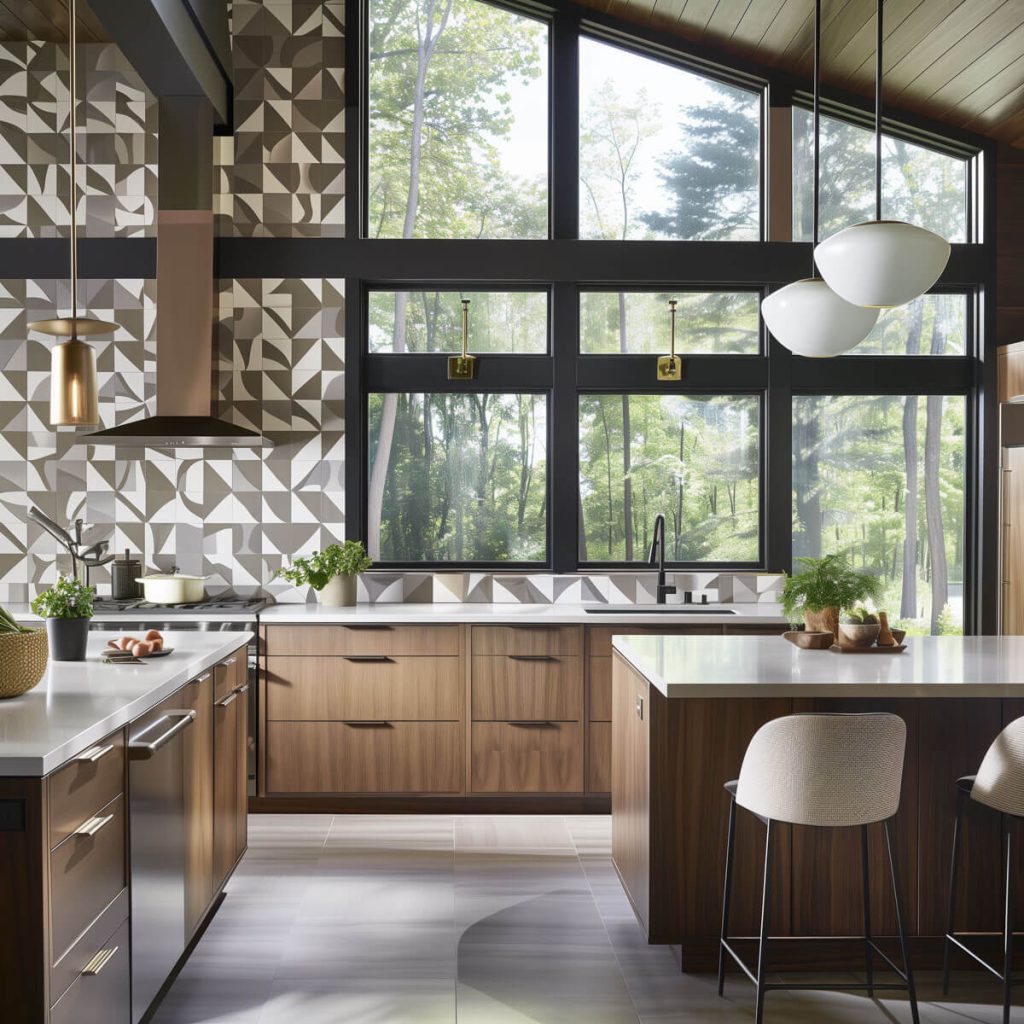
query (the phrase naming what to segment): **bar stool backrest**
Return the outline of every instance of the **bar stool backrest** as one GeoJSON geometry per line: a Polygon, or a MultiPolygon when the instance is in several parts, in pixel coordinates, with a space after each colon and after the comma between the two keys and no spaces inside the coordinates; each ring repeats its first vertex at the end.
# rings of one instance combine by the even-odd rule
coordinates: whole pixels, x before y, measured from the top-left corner
{"type": "Polygon", "coordinates": [[[996,738],[987,751],[977,774],[970,794],[972,798],[1003,813],[1015,816],[1024,816],[1024,716],[1009,723],[996,738]]]}
{"type": "Polygon", "coordinates": [[[898,810],[906,739],[906,724],[896,715],[885,713],[859,714],[805,714],[782,717],[766,723],[755,733],[745,753],[739,776],[736,803],[765,818],[797,824],[834,827],[861,825],[891,818],[898,810]]]}

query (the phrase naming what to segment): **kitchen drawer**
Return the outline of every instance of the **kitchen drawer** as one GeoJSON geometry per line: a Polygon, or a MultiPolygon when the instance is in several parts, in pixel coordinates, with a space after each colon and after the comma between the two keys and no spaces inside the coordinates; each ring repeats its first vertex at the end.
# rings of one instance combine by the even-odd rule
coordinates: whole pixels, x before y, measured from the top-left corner
{"type": "Polygon", "coordinates": [[[612,637],[620,635],[678,635],[717,636],[722,635],[723,627],[715,625],[655,626],[637,626],[627,622],[611,626],[588,626],[589,638],[589,653],[591,657],[612,657],[612,637]]]}
{"type": "Polygon", "coordinates": [[[305,720],[320,721],[352,719],[422,720],[462,720],[464,704],[463,661],[457,657],[437,657],[369,655],[352,655],[328,659],[309,657],[270,657],[266,659],[265,693],[268,720],[305,720]]]}
{"type": "Polygon", "coordinates": [[[272,722],[267,725],[267,790],[277,793],[461,793],[464,770],[464,726],[458,722],[394,722],[350,725],[342,722],[272,722]]]}
{"type": "Polygon", "coordinates": [[[472,626],[472,652],[474,656],[485,655],[550,655],[577,656],[581,654],[581,627],[570,626],[524,625],[510,626],[472,626]]]}
{"type": "Polygon", "coordinates": [[[518,725],[506,722],[479,722],[472,725],[472,790],[476,793],[546,793],[581,792],[583,787],[583,736],[581,723],[575,722],[555,722],[518,725]]]}
{"type": "Polygon", "coordinates": [[[74,944],[51,968],[50,999],[53,1003],[74,983],[84,969],[107,944],[107,940],[129,917],[129,898],[127,889],[123,889],[118,895],[100,914],[74,944]]]}
{"type": "Polygon", "coordinates": [[[97,812],[92,822],[96,829],[92,835],[74,833],[50,853],[51,946],[54,962],[61,957],[92,922],[126,885],[125,858],[125,798],[120,795],[97,812]]]}
{"type": "Polygon", "coordinates": [[[99,810],[124,791],[125,779],[125,744],[123,731],[119,730],[99,742],[51,774],[47,779],[49,811],[49,848],[53,849],[67,838],[84,822],[97,814],[99,810]]]}
{"type": "Polygon", "coordinates": [[[593,657],[589,658],[589,721],[607,722],[611,720],[612,692],[611,672],[612,668],[612,657],[593,657]]]}
{"type": "Polygon", "coordinates": [[[243,645],[222,661],[213,666],[213,671],[214,700],[221,700],[246,682],[247,672],[247,648],[243,645]]]}
{"type": "Polygon", "coordinates": [[[459,626],[400,626],[378,625],[353,626],[339,625],[267,625],[265,632],[265,653],[274,656],[342,656],[346,655],[437,656],[457,656],[459,652],[459,626]]]}
{"type": "Polygon", "coordinates": [[[90,973],[82,972],[52,1008],[50,1012],[50,1024],[129,1024],[131,1015],[129,941],[129,925],[126,920],[104,943],[90,966],[90,973]]]}
{"type": "Polygon", "coordinates": [[[611,722],[592,722],[588,724],[589,730],[589,758],[587,790],[592,793],[611,793],[611,765],[612,755],[611,738],[612,726],[611,722]]]}
{"type": "Polygon", "coordinates": [[[505,657],[473,656],[472,661],[472,714],[474,720],[547,719],[562,721],[580,721],[583,712],[581,659],[574,656],[544,655],[512,655],[505,657]]]}

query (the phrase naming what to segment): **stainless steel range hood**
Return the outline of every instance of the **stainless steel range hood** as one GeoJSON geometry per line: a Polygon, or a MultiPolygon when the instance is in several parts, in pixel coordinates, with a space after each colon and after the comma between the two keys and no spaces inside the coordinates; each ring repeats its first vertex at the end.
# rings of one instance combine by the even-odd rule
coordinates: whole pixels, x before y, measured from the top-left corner
{"type": "Polygon", "coordinates": [[[213,357],[213,216],[211,211],[160,211],[157,236],[156,414],[78,437],[79,443],[115,445],[119,447],[261,447],[267,443],[261,434],[213,415],[214,368],[213,357]]]}

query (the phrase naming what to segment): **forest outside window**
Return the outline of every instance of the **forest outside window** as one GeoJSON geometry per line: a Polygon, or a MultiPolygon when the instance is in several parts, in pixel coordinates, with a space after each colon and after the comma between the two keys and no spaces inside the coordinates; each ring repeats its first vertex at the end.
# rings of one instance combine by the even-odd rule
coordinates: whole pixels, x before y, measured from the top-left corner
{"type": "Polygon", "coordinates": [[[879,605],[904,628],[916,633],[959,633],[963,631],[964,575],[964,522],[966,471],[965,402],[964,396],[798,396],[794,398],[793,473],[793,557],[843,553],[859,568],[879,575],[884,585],[879,605]]]}
{"type": "Polygon", "coordinates": [[[677,300],[676,331],[676,350],[683,354],[760,354],[759,310],[760,292],[619,291],[584,291],[580,297],[580,351],[584,354],[663,354],[670,350],[670,300],[677,300]]]}
{"type": "Polygon", "coordinates": [[[963,293],[927,293],[903,306],[882,310],[875,326],[867,337],[853,349],[851,355],[903,355],[962,356],[968,352],[968,296],[963,293]]]}
{"type": "Polygon", "coordinates": [[[369,36],[368,237],[377,238],[545,238],[549,236],[548,193],[548,28],[544,23],[477,0],[369,0],[369,36]]]}
{"type": "Polygon", "coordinates": [[[453,353],[460,350],[462,334],[462,300],[469,300],[468,348],[471,353],[544,354],[548,349],[548,296],[546,291],[521,292],[427,291],[397,291],[376,290],[369,292],[369,352],[374,353],[434,352],[453,353]]]}
{"type": "Polygon", "coordinates": [[[760,147],[762,93],[712,80],[687,69],[584,36],[579,46],[580,120],[580,157],[579,207],[580,237],[590,239],[758,240],[761,236],[760,147]]]}
{"type": "Polygon", "coordinates": [[[646,561],[653,518],[661,512],[666,518],[666,553],[669,561],[679,563],[756,563],[760,556],[760,398],[755,395],[581,395],[579,398],[580,533],[579,558],[581,563],[636,563],[646,561]]]}
{"type": "Polygon", "coordinates": [[[380,562],[545,563],[547,558],[547,397],[542,394],[456,393],[370,394],[368,410],[370,466],[382,469],[376,493],[372,473],[368,502],[369,554],[380,562]],[[388,454],[380,463],[377,459],[382,446],[388,454]]]}
{"type": "MultiPolygon", "coordinates": [[[[883,135],[882,164],[882,217],[904,221],[930,229],[951,242],[968,242],[968,159],[930,149],[890,135],[883,135]]],[[[872,130],[831,117],[822,117],[820,139],[820,237],[825,238],[841,229],[875,217],[875,138],[872,130]]],[[[810,240],[812,229],[813,185],[813,123],[810,111],[793,108],[793,240],[810,240]]]]}

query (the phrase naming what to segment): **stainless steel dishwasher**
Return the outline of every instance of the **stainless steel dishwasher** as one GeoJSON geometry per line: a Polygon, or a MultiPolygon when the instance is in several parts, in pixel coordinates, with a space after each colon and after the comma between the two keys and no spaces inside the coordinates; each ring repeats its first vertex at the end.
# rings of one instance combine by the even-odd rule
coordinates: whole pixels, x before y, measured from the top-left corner
{"type": "Polygon", "coordinates": [[[129,770],[132,1024],[138,1024],[184,950],[185,920],[185,800],[182,732],[196,719],[195,710],[160,706],[134,722],[128,748],[129,770]]]}

